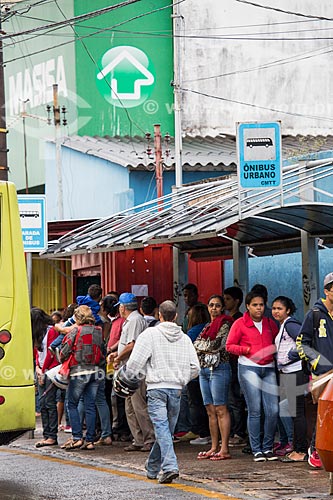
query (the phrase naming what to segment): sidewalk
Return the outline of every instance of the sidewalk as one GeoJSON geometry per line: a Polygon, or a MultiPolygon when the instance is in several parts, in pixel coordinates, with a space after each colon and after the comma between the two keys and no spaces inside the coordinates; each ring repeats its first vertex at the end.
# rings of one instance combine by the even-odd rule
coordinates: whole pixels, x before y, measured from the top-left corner
{"type": "MultiPolygon", "coordinates": [[[[210,489],[244,499],[273,500],[297,500],[333,498],[328,495],[329,487],[329,474],[323,470],[312,469],[307,463],[297,463],[291,464],[278,461],[261,463],[254,463],[251,455],[246,455],[241,452],[242,447],[231,447],[232,459],[224,461],[196,460],[198,452],[208,448],[204,446],[195,446],[188,443],[176,443],[175,448],[179,463],[180,473],[180,478],[209,486],[210,489]]],[[[143,474],[145,473],[144,466],[148,453],[140,452],[124,452],[123,449],[128,443],[115,442],[112,446],[104,446],[96,447],[95,451],[80,451],[70,452],[62,450],[58,447],[36,449],[35,444],[42,436],[40,424],[40,419],[38,419],[34,439],[29,439],[26,435],[9,445],[15,448],[49,454],[64,458],[86,460],[113,467],[130,469],[143,474]]],[[[60,431],[58,437],[59,445],[67,440],[70,435],[60,431]]]]}

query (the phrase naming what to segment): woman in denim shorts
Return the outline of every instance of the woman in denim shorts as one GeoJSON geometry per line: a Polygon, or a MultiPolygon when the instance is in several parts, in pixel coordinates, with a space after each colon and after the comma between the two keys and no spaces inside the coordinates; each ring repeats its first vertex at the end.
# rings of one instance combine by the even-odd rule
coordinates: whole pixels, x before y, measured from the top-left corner
{"type": "Polygon", "coordinates": [[[209,298],[208,307],[211,321],[203,330],[197,339],[194,343],[200,363],[201,369],[199,377],[200,385],[204,403],[208,415],[210,432],[212,441],[210,450],[199,453],[197,459],[225,460],[231,458],[228,445],[230,432],[230,415],[227,407],[229,387],[231,376],[231,370],[229,362],[229,356],[225,349],[226,339],[231,325],[233,321],[231,317],[223,314],[224,305],[223,298],[219,295],[213,295],[209,298]],[[221,449],[218,452],[219,444],[219,434],[222,439],[221,449]]]}

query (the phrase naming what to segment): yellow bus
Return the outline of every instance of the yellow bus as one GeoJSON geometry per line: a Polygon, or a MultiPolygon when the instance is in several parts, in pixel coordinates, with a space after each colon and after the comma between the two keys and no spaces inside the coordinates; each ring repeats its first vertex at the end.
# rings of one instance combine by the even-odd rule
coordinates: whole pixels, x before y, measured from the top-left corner
{"type": "Polygon", "coordinates": [[[30,310],[29,304],[27,278],[17,197],[14,184],[0,180],[0,445],[7,444],[27,431],[35,429],[35,395],[30,310]]]}

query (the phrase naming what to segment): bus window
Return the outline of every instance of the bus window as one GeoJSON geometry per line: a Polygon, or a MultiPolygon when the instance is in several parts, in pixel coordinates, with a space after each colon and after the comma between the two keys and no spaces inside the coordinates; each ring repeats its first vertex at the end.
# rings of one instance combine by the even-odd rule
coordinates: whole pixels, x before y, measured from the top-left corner
{"type": "Polygon", "coordinates": [[[0,444],[7,444],[27,431],[35,429],[35,395],[31,327],[27,278],[22,239],[22,234],[16,192],[14,184],[8,182],[0,181],[0,444]]]}

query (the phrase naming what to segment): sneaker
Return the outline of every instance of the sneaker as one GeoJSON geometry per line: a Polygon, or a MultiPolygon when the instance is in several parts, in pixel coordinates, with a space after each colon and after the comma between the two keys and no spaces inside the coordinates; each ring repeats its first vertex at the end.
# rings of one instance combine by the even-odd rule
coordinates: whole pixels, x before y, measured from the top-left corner
{"type": "Polygon", "coordinates": [[[237,435],[233,435],[235,436],[229,438],[229,446],[233,447],[234,446],[246,445],[247,441],[247,439],[245,438],[243,438],[237,435]]]}
{"type": "Polygon", "coordinates": [[[270,449],[269,451],[265,451],[263,454],[266,460],[271,461],[273,461],[278,460],[278,456],[276,456],[270,449]]]}
{"type": "Polygon", "coordinates": [[[247,444],[241,451],[243,452],[241,453],[248,454],[252,454],[252,450],[251,449],[250,444],[247,444]]]}
{"type": "Polygon", "coordinates": [[[291,443],[287,443],[286,445],[275,448],[275,450],[273,447],[273,452],[278,456],[284,456],[287,454],[292,452],[293,450],[293,444],[291,443]]]}
{"type": "Polygon", "coordinates": [[[265,455],[261,452],[258,452],[253,455],[253,460],[256,462],[265,462],[266,460],[266,459],[265,455]]]}
{"type": "Polygon", "coordinates": [[[309,448],[308,451],[308,463],[311,467],[316,468],[322,468],[322,463],[318,453],[315,449],[314,449],[311,454],[311,448],[309,448]]]}
{"type": "Polygon", "coordinates": [[[146,443],[148,444],[144,444],[141,448],[140,451],[143,452],[150,452],[152,448],[154,443],[146,443]]]}
{"type": "Polygon", "coordinates": [[[67,425],[66,425],[64,429],[64,432],[67,433],[72,433],[72,429],[71,426],[67,425]]]}
{"type": "Polygon", "coordinates": [[[179,476],[179,475],[178,471],[169,471],[161,474],[158,481],[161,484],[168,484],[170,483],[179,476]]]}
{"type": "Polygon", "coordinates": [[[143,446],[132,444],[128,445],[130,446],[124,447],[123,451],[124,450],[126,452],[132,452],[141,451],[142,447],[143,446]]]}
{"type": "Polygon", "coordinates": [[[273,452],[275,452],[283,447],[284,446],[280,443],[282,442],[275,442],[273,445],[273,452]]]}
{"type": "Polygon", "coordinates": [[[173,435],[177,438],[178,438],[182,437],[186,434],[188,433],[184,431],[182,432],[178,432],[173,435]]]}
{"type": "Polygon", "coordinates": [[[208,437],[199,437],[195,439],[190,440],[190,444],[193,445],[207,445],[211,443],[211,438],[207,436],[208,437]]]}
{"type": "Polygon", "coordinates": [[[184,435],[179,438],[181,440],[179,441],[185,442],[193,440],[199,437],[199,435],[195,434],[191,431],[189,431],[184,435]]]}

